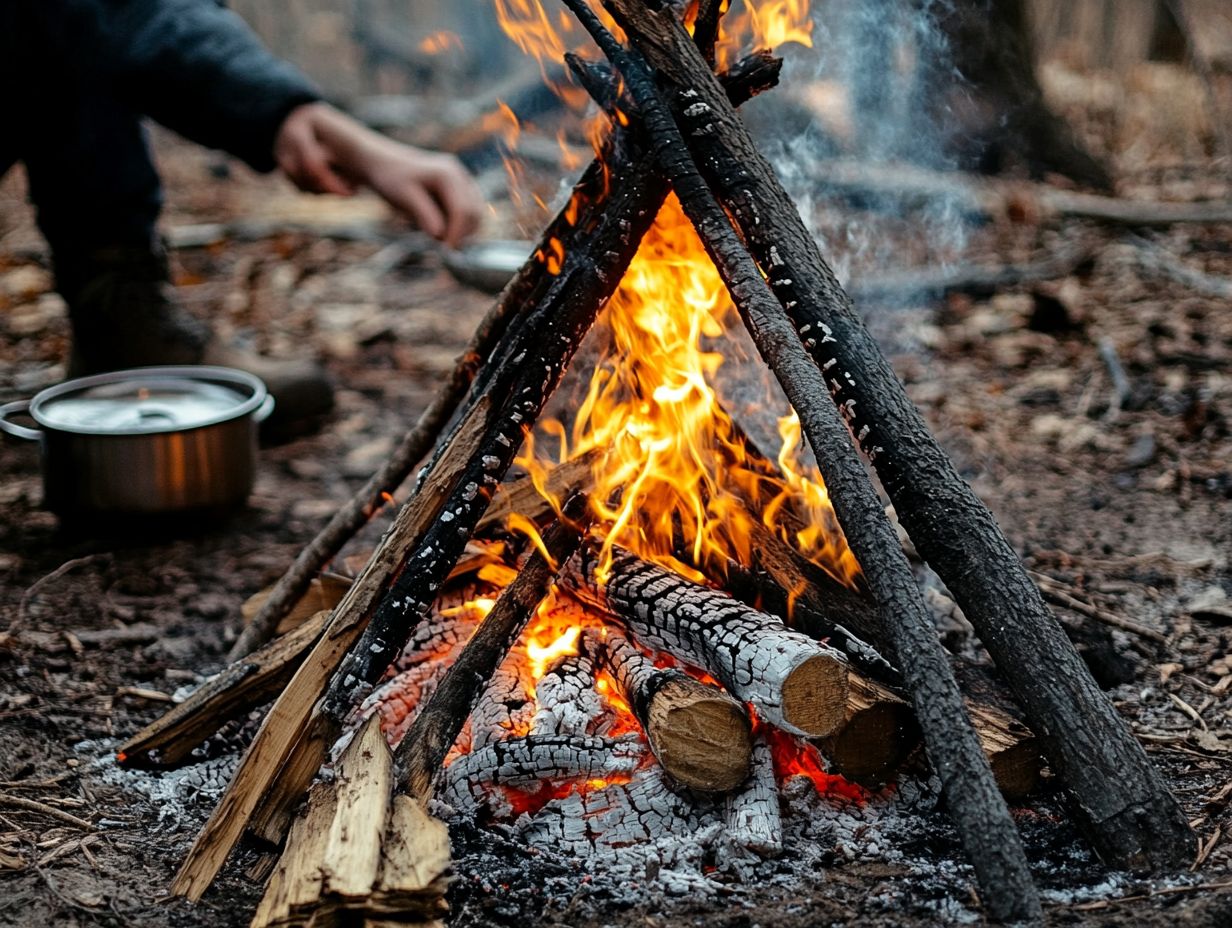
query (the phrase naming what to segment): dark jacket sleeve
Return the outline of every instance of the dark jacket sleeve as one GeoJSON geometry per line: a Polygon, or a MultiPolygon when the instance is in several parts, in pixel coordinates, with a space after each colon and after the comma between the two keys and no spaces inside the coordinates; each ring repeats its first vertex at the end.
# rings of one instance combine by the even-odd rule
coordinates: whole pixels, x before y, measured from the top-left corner
{"type": "Polygon", "coordinates": [[[295,106],[321,98],[319,92],[300,71],[270,53],[240,17],[211,0],[91,0],[100,7],[101,56],[119,94],[138,111],[195,142],[231,153],[261,172],[274,168],[273,143],[282,121],[295,106]]]}

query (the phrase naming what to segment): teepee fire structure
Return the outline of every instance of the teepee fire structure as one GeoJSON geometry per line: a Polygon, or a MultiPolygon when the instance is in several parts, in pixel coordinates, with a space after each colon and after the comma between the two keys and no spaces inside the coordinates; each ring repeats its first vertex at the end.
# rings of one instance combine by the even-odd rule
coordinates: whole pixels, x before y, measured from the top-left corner
{"type": "Polygon", "coordinates": [[[853,780],[887,779],[919,733],[979,882],[983,906],[996,920],[1037,920],[1041,907],[1003,793],[1028,786],[1037,749],[1067,788],[1075,822],[1109,865],[1151,871],[1187,864],[1196,842],[1176,801],[1089,674],[989,513],[948,461],[853,308],[735,108],[777,82],[780,62],[764,51],[740,59],[720,33],[721,0],[680,9],[643,0],[564,1],[609,63],[564,56],[576,78],[609,117],[594,160],[475,335],[450,380],[385,466],[303,552],[244,633],[231,667],[123,747],[122,762],[175,764],[226,720],[276,697],[235,776],[176,877],[173,892],[199,899],[245,834],[284,848],[254,924],[333,924],[341,914],[406,921],[439,917],[449,863],[448,830],[427,812],[429,799],[492,816],[524,815],[562,844],[645,840],[661,822],[720,816],[736,845],[770,854],[780,840],[773,765],[787,758],[825,779],[816,751],[853,780]],[[947,585],[1019,701],[1031,732],[996,708],[962,697],[903,548],[859,454],[871,463],[914,547],[947,585]],[[773,460],[745,437],[708,384],[721,359],[701,346],[719,334],[732,307],[791,405],[785,452],[773,460]],[[415,489],[361,573],[330,599],[317,573],[429,451],[415,489]],[[568,423],[543,423],[544,409],[601,313],[610,345],[568,423]],[[535,454],[536,425],[560,452],[551,467],[535,454]],[[789,453],[803,435],[818,463],[814,472],[789,453]],[[293,608],[300,623],[266,644],[293,608]],[[313,782],[335,748],[334,777],[313,782]],[[503,482],[516,459],[528,476],[503,482]]]}

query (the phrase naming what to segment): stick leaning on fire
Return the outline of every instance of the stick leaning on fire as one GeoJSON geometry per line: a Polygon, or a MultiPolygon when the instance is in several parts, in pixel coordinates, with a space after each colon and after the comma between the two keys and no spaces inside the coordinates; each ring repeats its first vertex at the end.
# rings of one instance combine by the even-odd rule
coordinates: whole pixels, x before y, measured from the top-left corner
{"type": "MultiPolygon", "coordinates": [[[[1083,681],[1087,674],[984,508],[953,471],[840,292],[767,164],[756,151],[711,72],[705,54],[718,4],[705,8],[691,40],[670,11],[647,10],[638,0],[615,0],[609,5],[637,49],[620,47],[584,4],[567,0],[618,70],[633,105],[622,105],[630,125],[615,127],[600,159],[612,176],[606,190],[577,189],[571,204],[579,220],[562,231],[566,254],[560,275],[550,276],[528,264],[534,294],[508,323],[475,382],[463,416],[435,457],[423,481],[282,692],[176,879],[175,891],[198,899],[248,826],[278,839],[355,702],[379,677],[452,568],[510,463],[523,429],[531,427],[586,331],[620,278],[671,183],[719,268],[746,323],[803,421],[847,536],[864,569],[889,653],[902,672],[935,767],[945,772],[950,807],[975,863],[988,912],[998,918],[1035,917],[1039,909],[1018,840],[963,711],[956,685],[896,539],[828,396],[832,394],[879,472],[917,546],[947,582],[1022,699],[1030,720],[1050,734],[1043,747],[1078,799],[1080,825],[1111,863],[1164,866],[1192,854],[1191,834],[1158,776],[1093,683],[1054,691],[1037,674],[1030,694],[1020,686],[1032,648],[1083,681]],[[1083,749],[1096,759],[1093,771],[1074,771],[1072,759],[1083,749]],[[1126,822],[1119,809],[1147,810],[1138,822],[1126,822]],[[903,447],[927,450],[919,462],[901,453],[903,447]],[[658,69],[656,80],[641,53],[658,69]],[[1159,829],[1152,845],[1144,832],[1159,829]]],[[[420,761],[414,783],[432,776],[420,761]]]]}

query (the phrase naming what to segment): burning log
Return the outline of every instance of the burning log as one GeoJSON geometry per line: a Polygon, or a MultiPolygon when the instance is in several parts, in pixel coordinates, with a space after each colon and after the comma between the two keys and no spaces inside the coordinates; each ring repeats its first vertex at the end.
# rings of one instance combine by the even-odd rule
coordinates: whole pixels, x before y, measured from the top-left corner
{"type": "Polygon", "coordinates": [[[582,596],[619,618],[638,641],[712,674],[735,698],[752,704],[762,718],[794,734],[820,738],[833,732],[843,721],[846,702],[847,664],[837,652],[785,627],[777,618],[755,611],[726,594],[692,582],[672,572],[616,550],[605,582],[596,577],[598,562],[592,552],[583,552],[577,571],[568,575],[582,596]]]}
{"type": "MultiPolygon", "coordinates": [[[[483,688],[504,659],[547,592],[559,565],[569,558],[581,541],[577,527],[563,521],[552,526],[543,539],[545,553],[535,551],[460,653],[414,721],[398,748],[397,759],[400,787],[414,797],[427,800],[432,780],[462,729],[483,688]]],[[[579,517],[588,505],[586,496],[575,495],[565,504],[564,517],[570,519],[579,517]]]]}
{"type": "MultiPolygon", "coordinates": [[[[1091,677],[986,507],[958,474],[910,400],[820,254],[791,201],[670,9],[650,11],[638,0],[607,0],[606,5],[670,89],[671,104],[680,128],[672,142],[693,152],[709,183],[736,224],[816,364],[826,375],[826,385],[858,443],[873,463],[903,525],[918,550],[947,585],[1020,700],[1050,762],[1073,794],[1080,825],[1106,862],[1133,869],[1166,869],[1190,862],[1197,846],[1190,826],[1162,778],[1091,677]]],[[[844,491],[831,485],[832,497],[842,500],[844,491]]]]}
{"type": "Polygon", "coordinates": [[[537,789],[546,782],[631,775],[644,758],[644,750],[635,735],[612,738],[589,736],[529,736],[496,742],[460,758],[445,769],[441,798],[457,809],[472,811],[502,799],[491,786],[505,786],[537,789]]]}
{"type": "Polygon", "coordinates": [[[535,708],[534,703],[527,692],[526,684],[517,673],[500,668],[494,673],[470,718],[470,751],[477,751],[497,741],[507,739],[515,732],[529,727],[535,708]]]}
{"type": "Polygon", "coordinates": [[[717,688],[703,683],[676,669],[659,669],[620,634],[604,628],[604,634],[586,635],[585,647],[610,674],[641,725],[653,754],[670,777],[689,788],[705,792],[725,792],[736,788],[748,775],[752,749],[751,726],[744,707],[717,688]]]}
{"type": "MultiPolygon", "coordinates": [[[[911,661],[903,668],[930,757],[951,798],[950,809],[979,878],[990,913],[998,919],[1038,919],[1043,916],[1018,834],[964,711],[961,696],[904,553],[834,407],[824,401],[826,386],[768,285],[699,174],[681,134],[656,87],[654,75],[644,59],[620,45],[583,0],[565,1],[620,73],[638,106],[658,164],[668,178],[722,277],[755,343],[798,413],[817,458],[841,524],[858,559],[894,644],[895,657],[911,661]]],[[[661,52],[645,35],[686,36],[690,61],[700,62],[701,75],[688,74],[693,80],[713,83],[713,76],[670,9],[656,14],[633,0],[614,0],[608,6],[636,44],[661,52]]],[[[689,85],[681,93],[693,95],[695,116],[710,107],[689,85]]],[[[789,200],[785,209],[796,215],[789,200]]],[[[666,74],[682,73],[678,66],[666,74]]]]}
{"type": "Polygon", "coordinates": [[[765,856],[775,856],[782,851],[782,823],[778,792],[771,750],[764,737],[759,734],[753,744],[751,768],[744,788],[726,798],[724,817],[728,834],[737,845],[765,856]]]}
{"type": "Polygon", "coordinates": [[[665,834],[695,833],[701,825],[701,817],[692,798],[672,789],[662,768],[652,764],[635,771],[628,782],[615,782],[581,792],[571,791],[565,796],[550,800],[520,832],[532,845],[557,849],[585,858],[598,849],[611,849],[654,841],[665,834]]]}
{"type": "Polygon", "coordinates": [[[569,735],[586,735],[605,712],[605,708],[596,690],[594,666],[589,657],[580,654],[559,658],[548,670],[535,686],[535,698],[538,708],[531,719],[530,732],[532,736],[569,735]]]}
{"type": "MultiPolygon", "coordinates": [[[[854,782],[871,787],[881,786],[890,780],[906,759],[919,744],[920,732],[910,705],[887,687],[857,674],[850,674],[846,719],[836,734],[818,742],[818,747],[833,771],[854,782]]],[[[979,722],[972,711],[972,720],[979,734],[979,722]]],[[[996,766],[994,761],[993,773],[996,777],[996,766]]]]}

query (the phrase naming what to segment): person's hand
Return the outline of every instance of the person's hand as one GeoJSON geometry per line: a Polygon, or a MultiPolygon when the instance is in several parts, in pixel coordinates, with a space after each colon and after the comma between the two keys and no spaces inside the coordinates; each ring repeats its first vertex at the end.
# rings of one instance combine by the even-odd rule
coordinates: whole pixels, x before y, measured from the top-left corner
{"type": "Polygon", "coordinates": [[[366,185],[430,235],[454,247],[477,229],[485,201],[475,181],[455,157],[403,145],[371,130],[327,104],[313,103],[299,106],[286,117],[275,140],[274,157],[280,168],[299,188],[312,192],[350,195],[359,187],[366,185]]]}

